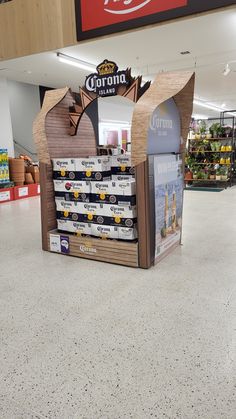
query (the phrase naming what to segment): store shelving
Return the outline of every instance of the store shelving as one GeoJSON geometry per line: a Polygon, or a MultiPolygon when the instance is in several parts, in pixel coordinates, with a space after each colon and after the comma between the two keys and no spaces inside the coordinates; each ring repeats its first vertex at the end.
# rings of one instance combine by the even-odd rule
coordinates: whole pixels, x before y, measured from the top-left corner
{"type": "Polygon", "coordinates": [[[225,187],[232,186],[235,161],[235,118],[213,119],[209,119],[205,121],[194,121],[193,123],[188,142],[186,160],[186,166],[185,181],[186,185],[199,183],[209,185],[220,183],[225,185],[225,187]]]}

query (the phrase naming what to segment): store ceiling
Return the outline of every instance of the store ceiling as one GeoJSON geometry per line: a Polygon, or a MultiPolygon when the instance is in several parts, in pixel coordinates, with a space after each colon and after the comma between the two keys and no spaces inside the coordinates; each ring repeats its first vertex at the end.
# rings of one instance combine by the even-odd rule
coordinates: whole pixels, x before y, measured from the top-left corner
{"type": "MultiPolygon", "coordinates": [[[[134,74],[143,74],[145,78],[152,79],[157,72],[185,69],[196,71],[196,83],[195,98],[222,108],[223,103],[227,109],[236,109],[236,10],[236,6],[225,10],[162,25],[155,27],[151,27],[98,40],[85,42],[79,45],[52,52],[44,53],[8,61],[0,62],[0,76],[6,77],[13,80],[52,87],[59,87],[70,86],[74,91],[78,91],[79,86],[83,84],[84,79],[88,73],[82,70],[58,62],[56,55],[58,51],[71,56],[98,65],[105,57],[116,61],[120,68],[132,67],[134,74]],[[222,74],[226,64],[233,61],[230,65],[232,70],[227,77],[222,74]],[[189,55],[181,55],[181,51],[190,51],[189,55]]],[[[216,116],[216,112],[195,105],[193,113],[208,116],[216,116]]]]}

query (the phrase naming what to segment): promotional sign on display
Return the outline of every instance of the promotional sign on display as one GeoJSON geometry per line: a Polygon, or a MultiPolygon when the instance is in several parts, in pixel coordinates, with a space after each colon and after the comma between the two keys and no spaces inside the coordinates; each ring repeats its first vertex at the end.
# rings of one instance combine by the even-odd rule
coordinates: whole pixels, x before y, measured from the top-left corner
{"type": "Polygon", "coordinates": [[[97,73],[93,73],[86,77],[85,86],[86,90],[91,93],[94,93],[100,97],[116,95],[119,87],[123,85],[125,86],[128,85],[127,72],[125,71],[118,71],[118,67],[116,63],[112,61],[108,61],[107,59],[97,66],[97,73]]]}
{"type": "Polygon", "coordinates": [[[170,20],[198,13],[204,12],[231,5],[235,5],[235,0],[209,0],[205,1],[193,0],[107,0],[75,0],[77,31],[77,39],[81,40],[114,33],[124,30],[132,29],[146,25],[170,20]]]}
{"type": "Polygon", "coordinates": [[[183,195],[183,180],[182,161],[179,155],[172,155],[164,155],[154,156],[154,179],[155,201],[155,260],[157,262],[168,253],[173,246],[179,244],[181,239],[182,221],[183,195]]]}

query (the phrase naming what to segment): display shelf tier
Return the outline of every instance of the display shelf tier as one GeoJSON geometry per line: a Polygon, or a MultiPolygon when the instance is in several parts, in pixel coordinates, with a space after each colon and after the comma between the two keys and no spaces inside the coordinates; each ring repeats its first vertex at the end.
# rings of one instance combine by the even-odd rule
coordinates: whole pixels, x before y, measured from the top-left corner
{"type": "Polygon", "coordinates": [[[196,165],[205,165],[203,166],[212,165],[216,165],[229,166],[229,167],[233,165],[233,163],[228,164],[226,163],[222,163],[216,162],[218,163],[208,162],[203,163],[199,162],[196,162],[196,165]]]}
{"type": "Polygon", "coordinates": [[[219,141],[217,140],[222,141],[231,141],[235,138],[231,137],[227,137],[211,138],[205,138],[207,137],[199,139],[190,138],[189,140],[192,141],[200,141],[204,140],[211,141],[219,141]]]}
{"type": "Polygon", "coordinates": [[[189,151],[190,154],[203,154],[201,155],[208,153],[223,154],[232,154],[235,152],[233,151],[207,151],[203,150],[205,151],[189,151]]]}
{"type": "Polygon", "coordinates": [[[53,252],[50,244],[51,242],[50,237],[59,236],[60,240],[63,240],[63,238],[67,237],[69,242],[69,246],[68,253],[64,253],[59,251],[56,253],[99,261],[111,263],[133,267],[139,267],[138,254],[138,242],[126,242],[114,240],[109,239],[103,240],[99,238],[89,237],[81,237],[74,235],[70,233],[62,233],[57,230],[53,230],[48,233],[48,249],[53,252]]]}
{"type": "Polygon", "coordinates": [[[226,182],[230,181],[230,178],[226,179],[228,180],[224,180],[208,179],[184,179],[186,183],[187,182],[206,182],[204,183],[213,182],[226,182]]]}

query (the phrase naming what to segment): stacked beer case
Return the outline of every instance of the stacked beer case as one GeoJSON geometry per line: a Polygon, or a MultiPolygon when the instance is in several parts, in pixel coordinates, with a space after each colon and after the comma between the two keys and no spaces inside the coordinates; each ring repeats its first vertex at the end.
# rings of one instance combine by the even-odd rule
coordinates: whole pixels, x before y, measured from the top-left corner
{"type": "Polygon", "coordinates": [[[130,155],[119,155],[117,156],[102,156],[87,158],[53,159],[53,171],[58,230],[64,232],[74,233],[78,235],[123,240],[135,240],[137,236],[136,187],[134,170],[131,166],[130,155]]]}

